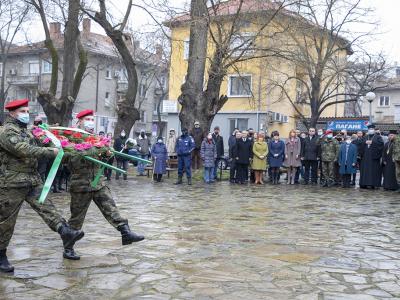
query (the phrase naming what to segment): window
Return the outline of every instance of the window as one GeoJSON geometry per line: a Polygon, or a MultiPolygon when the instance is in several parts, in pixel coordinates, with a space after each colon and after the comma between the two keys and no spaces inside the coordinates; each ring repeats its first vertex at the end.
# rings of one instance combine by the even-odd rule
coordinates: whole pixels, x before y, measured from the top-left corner
{"type": "Polygon", "coordinates": [[[381,96],[380,99],[379,106],[390,106],[390,97],[388,96],[381,96]]]}
{"type": "Polygon", "coordinates": [[[147,122],[146,121],[146,116],[145,111],[141,110],[140,113],[140,121],[143,123],[147,122]]]}
{"type": "Polygon", "coordinates": [[[228,81],[228,96],[231,97],[247,97],[251,96],[251,86],[252,80],[251,75],[230,75],[228,81]]]}
{"type": "Polygon", "coordinates": [[[108,92],[106,92],[105,95],[105,105],[106,107],[110,107],[111,105],[110,93],[108,92]]]}
{"type": "Polygon", "coordinates": [[[252,54],[254,50],[254,44],[253,46],[254,40],[254,34],[250,33],[240,33],[242,34],[237,34],[232,36],[230,45],[230,49],[233,53],[233,56],[244,55],[244,56],[252,54]]]}
{"type": "Polygon", "coordinates": [[[40,73],[39,62],[37,61],[32,61],[30,62],[29,63],[29,74],[38,74],[40,73]]]}
{"type": "Polygon", "coordinates": [[[47,74],[52,72],[52,64],[48,61],[42,61],[42,73],[46,73],[44,74],[48,73],[47,74]]]}
{"type": "Polygon", "coordinates": [[[3,63],[0,63],[0,76],[4,75],[3,74],[3,63]]]}
{"type": "Polygon", "coordinates": [[[106,71],[106,73],[105,78],[108,79],[112,79],[112,72],[111,68],[107,68],[106,71]]]}
{"type": "Polygon", "coordinates": [[[229,120],[230,124],[230,132],[233,133],[234,129],[237,128],[241,131],[249,129],[248,128],[248,119],[242,118],[238,118],[236,119],[231,119],[229,120]]]}
{"type": "Polygon", "coordinates": [[[126,69],[124,68],[122,68],[118,73],[118,81],[121,82],[127,82],[127,78],[128,78],[126,69]]]}
{"type": "Polygon", "coordinates": [[[142,98],[146,97],[147,88],[145,84],[140,84],[139,87],[139,96],[144,97],[142,98]]]}
{"type": "Polygon", "coordinates": [[[189,58],[189,43],[190,45],[189,39],[185,40],[184,39],[183,46],[183,52],[184,60],[188,60],[189,58]]]}

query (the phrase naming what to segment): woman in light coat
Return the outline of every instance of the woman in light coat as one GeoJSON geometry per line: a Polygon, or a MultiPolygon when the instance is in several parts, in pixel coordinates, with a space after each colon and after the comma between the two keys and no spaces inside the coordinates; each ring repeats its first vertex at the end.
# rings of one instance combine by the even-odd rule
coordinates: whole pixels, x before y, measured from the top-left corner
{"type": "Polygon", "coordinates": [[[297,168],[301,166],[301,160],[300,156],[301,150],[301,143],[300,139],[296,136],[296,132],[295,130],[291,130],[289,134],[289,138],[286,140],[285,145],[285,159],[283,164],[287,169],[287,177],[288,179],[287,184],[294,184],[295,182],[295,178],[297,170],[297,168]]]}
{"type": "Polygon", "coordinates": [[[212,137],[212,133],[209,133],[205,139],[203,141],[201,145],[200,154],[201,158],[203,162],[204,172],[204,181],[207,183],[214,182],[215,180],[214,175],[215,163],[217,156],[217,149],[212,137]]]}
{"type": "Polygon", "coordinates": [[[253,145],[253,155],[252,168],[254,171],[255,180],[255,184],[263,184],[263,172],[266,170],[267,164],[266,160],[268,152],[268,146],[266,142],[265,141],[265,135],[263,132],[259,132],[257,136],[257,141],[256,139],[253,145]]]}

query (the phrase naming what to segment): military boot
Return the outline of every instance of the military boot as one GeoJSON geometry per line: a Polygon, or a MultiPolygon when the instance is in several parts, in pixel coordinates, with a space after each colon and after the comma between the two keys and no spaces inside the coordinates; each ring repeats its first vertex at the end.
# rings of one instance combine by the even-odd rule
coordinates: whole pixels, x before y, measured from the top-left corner
{"type": "Polygon", "coordinates": [[[175,185],[178,185],[183,183],[182,178],[182,176],[179,176],[177,181],[176,181],[175,185]]]}
{"type": "Polygon", "coordinates": [[[63,242],[64,249],[72,247],[76,241],[80,240],[84,236],[84,232],[80,230],[75,230],[73,229],[68,225],[64,223],[59,227],[58,232],[60,235],[63,242]]]}
{"type": "Polygon", "coordinates": [[[139,235],[131,231],[128,224],[125,224],[120,226],[116,229],[121,232],[122,240],[122,245],[126,245],[130,244],[134,242],[138,242],[143,240],[146,238],[142,235],[139,235]]]}
{"type": "Polygon", "coordinates": [[[189,178],[187,179],[188,185],[192,185],[192,178],[189,178]]]}
{"type": "Polygon", "coordinates": [[[7,273],[13,272],[14,271],[14,267],[9,263],[6,253],[6,249],[2,249],[4,250],[0,250],[0,272],[7,273]]]}
{"type": "Polygon", "coordinates": [[[80,256],[76,254],[72,246],[68,248],[66,248],[64,249],[63,256],[65,259],[74,260],[80,260],[80,256]]]}

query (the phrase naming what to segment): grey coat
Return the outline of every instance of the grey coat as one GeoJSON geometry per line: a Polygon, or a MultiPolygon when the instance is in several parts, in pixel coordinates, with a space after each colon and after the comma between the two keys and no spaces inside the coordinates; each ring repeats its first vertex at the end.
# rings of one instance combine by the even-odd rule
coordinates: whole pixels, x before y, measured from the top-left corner
{"type": "Polygon", "coordinates": [[[208,168],[212,168],[215,167],[215,161],[217,157],[217,151],[215,143],[211,140],[210,144],[207,139],[204,139],[201,145],[201,147],[200,154],[203,161],[203,166],[208,168]]]}

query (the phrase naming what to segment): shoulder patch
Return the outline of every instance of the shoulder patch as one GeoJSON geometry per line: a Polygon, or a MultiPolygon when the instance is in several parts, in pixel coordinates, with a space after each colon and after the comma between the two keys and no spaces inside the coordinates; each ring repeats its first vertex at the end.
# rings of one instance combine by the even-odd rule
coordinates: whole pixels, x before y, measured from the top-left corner
{"type": "Polygon", "coordinates": [[[10,137],[9,141],[13,144],[17,144],[19,141],[18,137],[14,136],[10,137]]]}

